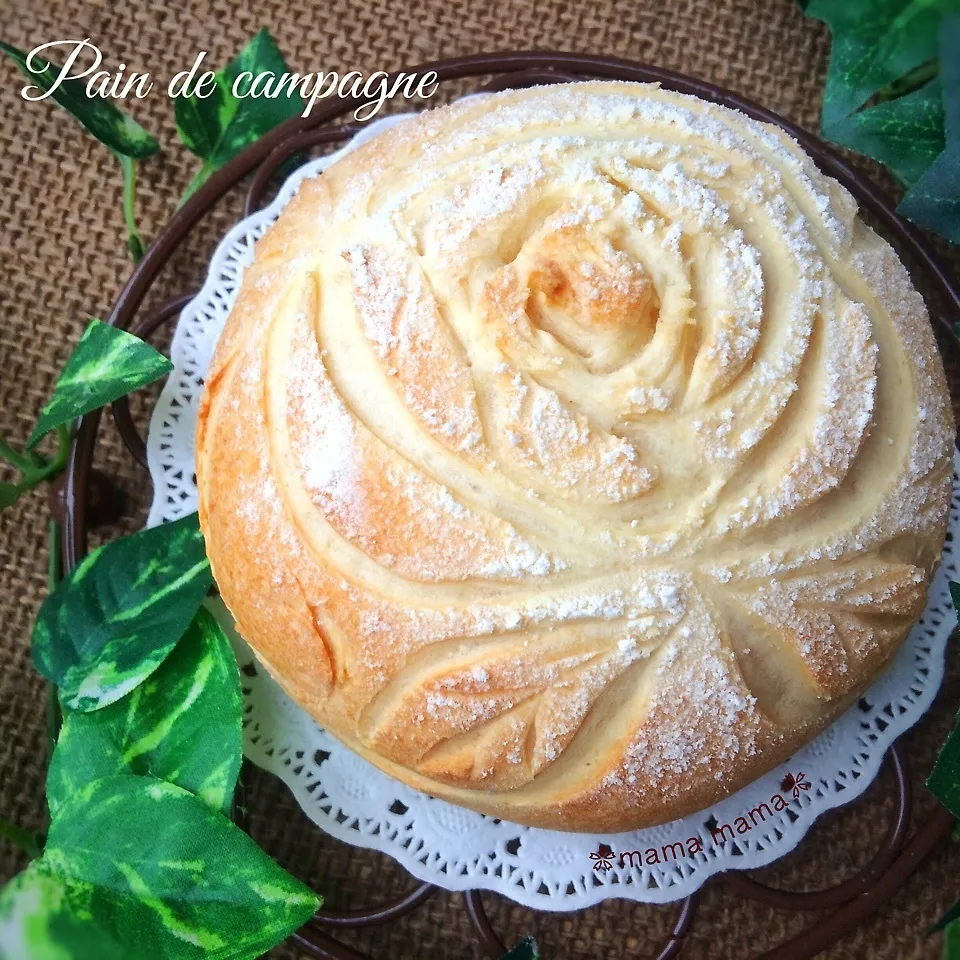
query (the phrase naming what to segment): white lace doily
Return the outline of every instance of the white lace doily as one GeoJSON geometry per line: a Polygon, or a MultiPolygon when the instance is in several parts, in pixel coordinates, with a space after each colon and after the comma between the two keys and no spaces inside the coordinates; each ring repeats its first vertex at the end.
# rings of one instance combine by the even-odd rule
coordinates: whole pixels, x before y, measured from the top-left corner
{"type": "MultiPolygon", "coordinates": [[[[793,849],[821,813],[861,795],[875,776],[888,745],[926,711],[942,679],[944,647],[956,622],[947,581],[958,576],[954,539],[960,522],[960,487],[955,479],[950,532],[927,610],[887,672],[848,713],[788,762],[707,811],[660,827],[624,834],[592,836],[528,828],[486,817],[427,796],[393,780],[339,744],[294,704],[256,663],[249,649],[236,637],[237,654],[243,667],[246,713],[245,752],[253,762],[283,778],[310,819],[328,833],[347,842],[384,851],[417,877],[453,890],[487,888],[538,910],[574,910],[614,897],[661,903],[684,898],[720,870],[762,867],[793,849]],[[600,860],[601,844],[613,853],[600,860]]],[[[196,509],[193,432],[202,380],[255,243],[306,177],[317,174],[345,150],[305,165],[288,179],[274,203],[235,226],[216,250],[205,287],[182,314],[172,343],[173,370],[153,414],[147,446],[155,493],[148,524],[174,519],[196,509]]],[[[392,116],[368,125],[350,145],[350,149],[401,118],[392,116]]]]}

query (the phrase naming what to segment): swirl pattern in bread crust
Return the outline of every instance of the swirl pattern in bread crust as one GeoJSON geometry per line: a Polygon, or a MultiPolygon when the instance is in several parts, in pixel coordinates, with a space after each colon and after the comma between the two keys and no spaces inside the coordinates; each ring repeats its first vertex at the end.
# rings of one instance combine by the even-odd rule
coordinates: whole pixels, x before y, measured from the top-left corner
{"type": "Polygon", "coordinates": [[[200,517],[219,588],[243,635],[286,690],[331,732],[390,774],[435,795],[509,820],[566,830],[624,830],[664,822],[703,807],[778,764],[835,718],[884,666],[921,612],[942,545],[950,493],[953,424],[943,372],[922,300],[892,249],[857,218],[856,203],[780,130],[721,107],[647,85],[597,82],[490,95],[431,112],[382,133],[303,186],[257,249],[217,349],[201,405],[197,442],[200,517]]]}

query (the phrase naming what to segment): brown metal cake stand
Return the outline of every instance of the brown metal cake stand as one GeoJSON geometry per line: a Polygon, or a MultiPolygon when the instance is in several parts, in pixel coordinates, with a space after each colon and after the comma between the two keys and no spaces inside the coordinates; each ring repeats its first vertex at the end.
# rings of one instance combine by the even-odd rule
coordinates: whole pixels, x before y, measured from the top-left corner
{"type": "MultiPolygon", "coordinates": [[[[960,297],[917,230],[894,213],[892,205],[878,189],[817,138],[761,106],[720,87],[666,70],[614,58],[537,51],[485,54],[420,65],[405,71],[435,70],[442,84],[477,77],[479,92],[596,78],[651,82],[736,109],[756,119],[778,125],[797,140],[824,172],[840,181],[877,220],[888,238],[942,298],[949,316],[934,314],[949,329],[960,317],[960,297]]],[[[911,791],[903,757],[894,744],[886,757],[896,788],[896,814],[871,862],[856,875],[831,888],[800,893],[774,889],[737,870],[722,875],[740,896],[790,911],[832,911],[800,933],[754,960],[803,960],[814,957],[881,907],[947,835],[953,819],[941,806],[910,836],[911,791]]],[[[143,300],[166,264],[194,227],[220,199],[252,172],[244,203],[244,216],[258,209],[275,174],[289,157],[316,147],[339,144],[354,135],[360,125],[343,121],[361,101],[343,99],[325,104],[308,118],[295,118],[274,129],[212,176],[169,221],[125,284],[110,315],[109,323],[146,338],[179,314],[195,293],[180,295],[149,316],[137,317],[143,300]]],[[[335,939],[337,930],[386,924],[419,908],[439,889],[422,882],[400,899],[345,911],[322,910],[292,938],[310,956],[335,960],[373,960],[371,956],[335,939]]],[[[69,571],[84,554],[95,507],[92,462],[101,415],[94,413],[82,419],[73,444],[61,500],[63,518],[62,563],[69,571]]],[[[647,956],[663,960],[678,956],[695,921],[698,899],[696,893],[677,905],[677,919],[665,943],[651,945],[647,956]]],[[[487,956],[498,957],[507,949],[490,924],[478,890],[464,894],[465,908],[480,947],[487,956]]],[[[146,449],[124,397],[112,408],[124,445],[139,463],[146,467],[146,449]]]]}

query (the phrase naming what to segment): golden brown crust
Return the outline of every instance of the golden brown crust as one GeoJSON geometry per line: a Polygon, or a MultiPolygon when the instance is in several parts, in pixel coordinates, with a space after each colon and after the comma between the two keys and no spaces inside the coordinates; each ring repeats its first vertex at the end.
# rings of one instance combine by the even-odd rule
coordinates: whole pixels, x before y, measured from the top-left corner
{"type": "Polygon", "coordinates": [[[855,203],[781,132],[722,108],[643,84],[589,83],[501,94],[426,113],[371,140],[303,187],[259,245],[217,349],[201,406],[196,448],[201,521],[217,582],[242,634],[287,691],[346,744],[391,774],[425,791],[512,821],[573,830],[624,830],[662,822],[700,809],[779,763],[833,720],[886,664],[921,611],[943,541],[950,487],[953,426],[945,380],[922,301],[892,249],[857,219],[855,203]]]}

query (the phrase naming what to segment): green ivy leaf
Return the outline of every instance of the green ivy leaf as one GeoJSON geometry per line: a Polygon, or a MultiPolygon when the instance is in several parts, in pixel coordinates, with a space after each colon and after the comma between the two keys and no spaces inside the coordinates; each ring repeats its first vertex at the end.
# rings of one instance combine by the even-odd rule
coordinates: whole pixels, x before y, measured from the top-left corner
{"type": "Polygon", "coordinates": [[[78,792],[60,809],[51,826],[44,861],[69,882],[92,891],[92,912],[132,954],[176,960],[253,960],[278,943],[312,917],[320,902],[314,893],[275,864],[240,828],[191,794],[174,785],[150,778],[126,775],[99,780],[78,792]]]}
{"type": "Polygon", "coordinates": [[[0,956],[5,960],[79,960],[84,957],[99,960],[134,960],[98,922],[91,912],[90,890],[69,883],[55,873],[46,861],[38,860],[7,884],[0,892],[0,956]]]}
{"type": "Polygon", "coordinates": [[[943,17],[940,33],[940,57],[946,133],[944,150],[907,193],[897,210],[907,218],[932,230],[956,243],[960,243],[960,63],[957,58],[960,47],[960,14],[943,17]]]}
{"type": "MultiPolygon", "coordinates": [[[[109,99],[87,93],[84,78],[66,79],[49,95],[89,132],[116,155],[122,166],[124,181],[124,215],[128,230],[128,249],[136,263],[142,255],[143,245],[133,218],[135,160],[147,158],[160,150],[157,141],[138,124],[119,110],[109,99]]],[[[43,68],[37,74],[27,68],[27,53],[13,46],[0,42],[0,50],[16,62],[22,72],[32,80],[34,85],[46,91],[51,90],[59,73],[59,66],[55,71],[49,62],[35,57],[30,61],[34,66],[43,68]]]]}
{"type": "Polygon", "coordinates": [[[805,15],[821,20],[829,26],[833,41],[823,103],[822,128],[825,136],[833,140],[833,127],[868,101],[872,96],[937,56],[937,33],[941,14],[946,11],[960,9],[960,0],[811,0],[805,6],[805,15]]]}
{"type": "Polygon", "coordinates": [[[229,815],[242,759],[242,703],[239,672],[229,641],[212,615],[202,607],[173,651],[150,677],[117,703],[91,713],[68,713],[47,776],[47,800],[53,818],[74,793],[91,781],[124,773],[148,775],[174,783],[198,796],[209,805],[229,815]]]}
{"type": "Polygon", "coordinates": [[[952,603],[955,609],[960,613],[960,583],[949,581],[949,589],[952,603]]]}
{"type": "Polygon", "coordinates": [[[28,449],[33,448],[46,433],[156,380],[174,368],[170,361],[138,337],[93,318],[70,356],[56,384],[53,396],[43,408],[28,442],[28,449]]]}
{"type": "Polygon", "coordinates": [[[800,5],[805,14],[829,24],[833,41],[824,99],[821,125],[824,137],[881,161],[891,169],[909,189],[897,212],[955,242],[960,242],[960,118],[960,65],[956,53],[960,39],[960,0],[801,0],[800,5]]]}
{"type": "Polygon", "coordinates": [[[154,527],[110,543],[89,554],[42,604],[33,633],[33,660],[40,673],[58,685],[62,703],[72,710],[95,711],[118,700],[148,678],[168,656],[193,618],[213,580],[195,513],[178,521],[154,527]]]}
{"type": "Polygon", "coordinates": [[[903,183],[909,185],[916,182],[944,149],[945,142],[943,101],[940,81],[937,77],[913,92],[852,114],[831,126],[830,137],[834,142],[884,163],[903,183]]]}
{"type": "Polygon", "coordinates": [[[960,920],[954,920],[946,926],[944,935],[943,952],[943,960],[960,960],[960,920]]]}
{"type": "MultiPolygon", "coordinates": [[[[960,722],[958,722],[940,750],[934,767],[926,781],[927,786],[947,809],[956,817],[960,817],[960,722]]],[[[960,584],[951,580],[949,585],[952,602],[956,610],[960,612],[960,584]]]]}
{"type": "MultiPolygon", "coordinates": [[[[958,722],[940,751],[934,768],[926,782],[928,787],[948,809],[956,816],[960,813],[960,722],[958,722]]],[[[941,930],[945,930],[943,954],[944,960],[960,960],[960,900],[954,906],[944,913],[929,933],[941,930]]],[[[960,583],[950,581],[949,588],[952,602],[955,609],[960,612],[960,583]]]]}
{"type": "Polygon", "coordinates": [[[229,65],[216,73],[216,89],[209,97],[200,98],[195,95],[174,98],[174,115],[180,137],[187,147],[205,161],[186,189],[182,200],[186,200],[215,172],[241,151],[279,124],[303,112],[303,103],[299,93],[285,89],[284,95],[273,98],[263,96],[238,98],[233,95],[233,83],[242,72],[256,74],[270,72],[277,76],[290,71],[269,31],[262,29],[229,65]]]}
{"type": "Polygon", "coordinates": [[[937,922],[928,932],[928,934],[944,929],[947,925],[956,920],[960,919],[960,901],[959,901],[943,914],[937,922]]]}
{"type": "Polygon", "coordinates": [[[532,937],[527,937],[504,955],[500,960],[539,960],[540,955],[538,947],[535,941],[532,937]]]}
{"type": "MultiPolygon", "coordinates": [[[[98,140],[117,154],[139,159],[149,157],[158,151],[159,145],[155,139],[137,123],[118,109],[110,100],[93,95],[88,95],[84,79],[77,78],[64,81],[51,95],[52,99],[62,107],[98,140]]],[[[45,65],[41,72],[35,73],[27,69],[27,53],[13,46],[0,41],[0,50],[14,60],[23,73],[31,79],[32,83],[46,91],[52,89],[60,69],[53,70],[48,62],[40,58],[33,58],[34,66],[45,65]]]]}
{"type": "Polygon", "coordinates": [[[208,96],[202,98],[194,94],[176,97],[174,101],[174,119],[179,136],[188,149],[203,160],[215,155],[223,131],[235,115],[236,102],[230,102],[232,98],[224,77],[224,70],[216,74],[216,85],[208,96]]]}

